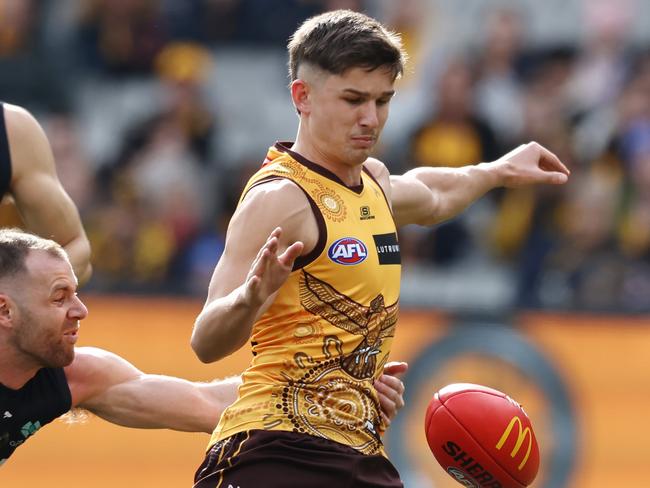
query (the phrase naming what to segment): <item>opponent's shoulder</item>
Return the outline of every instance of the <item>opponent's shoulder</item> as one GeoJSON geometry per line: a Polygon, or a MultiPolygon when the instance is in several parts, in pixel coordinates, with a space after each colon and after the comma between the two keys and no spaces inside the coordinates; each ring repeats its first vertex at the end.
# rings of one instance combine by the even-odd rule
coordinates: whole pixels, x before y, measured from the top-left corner
{"type": "Polygon", "coordinates": [[[127,361],[116,354],[106,350],[94,347],[77,347],[75,351],[75,357],[72,363],[64,368],[67,381],[73,398],[73,406],[77,406],[114,385],[137,376],[140,372],[127,361]]]}
{"type": "Polygon", "coordinates": [[[118,357],[115,353],[100,348],[88,346],[84,346],[75,348],[75,360],[93,364],[112,359],[118,357]]]}
{"type": "Polygon", "coordinates": [[[63,368],[69,381],[76,381],[91,377],[99,373],[102,373],[105,368],[115,361],[118,356],[106,350],[94,347],[77,347],[75,350],[75,357],[71,364],[63,368]]]}

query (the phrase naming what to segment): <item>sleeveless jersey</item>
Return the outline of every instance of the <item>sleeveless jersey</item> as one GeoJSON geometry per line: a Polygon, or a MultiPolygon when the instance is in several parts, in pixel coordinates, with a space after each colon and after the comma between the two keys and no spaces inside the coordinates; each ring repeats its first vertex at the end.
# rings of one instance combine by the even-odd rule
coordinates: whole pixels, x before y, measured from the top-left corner
{"type": "Polygon", "coordinates": [[[13,390],[0,383],[0,466],[8,459],[16,448],[22,444],[32,435],[43,426],[70,410],[72,403],[71,395],[63,368],[43,368],[19,390],[13,390]]]}
{"type": "Polygon", "coordinates": [[[0,200],[9,190],[11,179],[11,161],[8,138],[5,121],[4,110],[4,104],[0,101],[0,200]]]}
{"type": "Polygon", "coordinates": [[[332,173],[278,143],[269,150],[264,166],[249,181],[242,195],[242,199],[252,187],[272,179],[285,178],[299,186],[309,201],[319,226],[319,239],[315,249],[297,261],[287,281],[280,289],[274,302],[252,328],[252,362],[243,375],[237,401],[224,412],[213,434],[210,445],[239,432],[255,429],[291,431],[324,438],[347,445],[365,454],[385,454],[380,436],[383,429],[378,398],[372,384],[387,362],[397,320],[401,265],[396,229],[390,208],[380,185],[364,169],[359,187],[348,187],[332,173]]]}

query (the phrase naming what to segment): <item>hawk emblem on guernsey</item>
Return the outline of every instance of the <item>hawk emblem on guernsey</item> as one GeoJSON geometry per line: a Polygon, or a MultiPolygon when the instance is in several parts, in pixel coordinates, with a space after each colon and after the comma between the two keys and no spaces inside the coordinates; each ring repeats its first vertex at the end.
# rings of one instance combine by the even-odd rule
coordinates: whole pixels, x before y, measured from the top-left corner
{"type": "Polygon", "coordinates": [[[352,334],[362,336],[362,340],[352,353],[341,357],[341,367],[348,374],[357,379],[368,379],[374,376],[377,365],[377,356],[380,352],[380,347],[384,338],[394,336],[395,327],[398,315],[398,303],[386,307],[382,293],[376,296],[368,306],[361,305],[338,291],[327,283],[302,270],[300,282],[300,297],[302,306],[311,313],[319,316],[334,326],[352,334]]]}

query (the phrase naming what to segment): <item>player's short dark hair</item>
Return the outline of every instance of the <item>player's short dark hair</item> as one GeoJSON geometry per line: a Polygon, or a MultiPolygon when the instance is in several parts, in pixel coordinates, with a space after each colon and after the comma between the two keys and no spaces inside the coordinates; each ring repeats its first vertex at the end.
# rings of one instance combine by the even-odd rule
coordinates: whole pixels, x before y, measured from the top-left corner
{"type": "Polygon", "coordinates": [[[399,35],[387,29],[377,20],[360,13],[348,10],[335,10],[309,18],[293,34],[288,43],[289,59],[289,76],[293,82],[298,76],[298,68],[303,64],[310,64],[332,74],[341,74],[350,68],[361,67],[370,71],[384,66],[391,70],[396,80],[403,72],[406,58],[399,35]]]}
{"type": "Polygon", "coordinates": [[[43,238],[16,228],[0,229],[0,278],[11,276],[27,271],[25,260],[30,251],[35,250],[42,250],[53,256],[61,259],[68,260],[67,254],[60,244],[52,240],[43,238]]]}

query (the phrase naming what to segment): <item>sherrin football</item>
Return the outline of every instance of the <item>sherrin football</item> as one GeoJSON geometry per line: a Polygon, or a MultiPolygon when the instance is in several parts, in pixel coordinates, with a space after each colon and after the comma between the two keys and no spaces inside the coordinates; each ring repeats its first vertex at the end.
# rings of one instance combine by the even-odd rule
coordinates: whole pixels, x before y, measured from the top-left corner
{"type": "Polygon", "coordinates": [[[537,475],[540,460],[538,446],[530,419],[518,403],[502,392],[480,385],[459,383],[446,386],[435,393],[427,408],[425,420],[425,432],[429,446],[435,457],[445,471],[462,485],[474,488],[523,488],[531,484],[537,475]]]}

